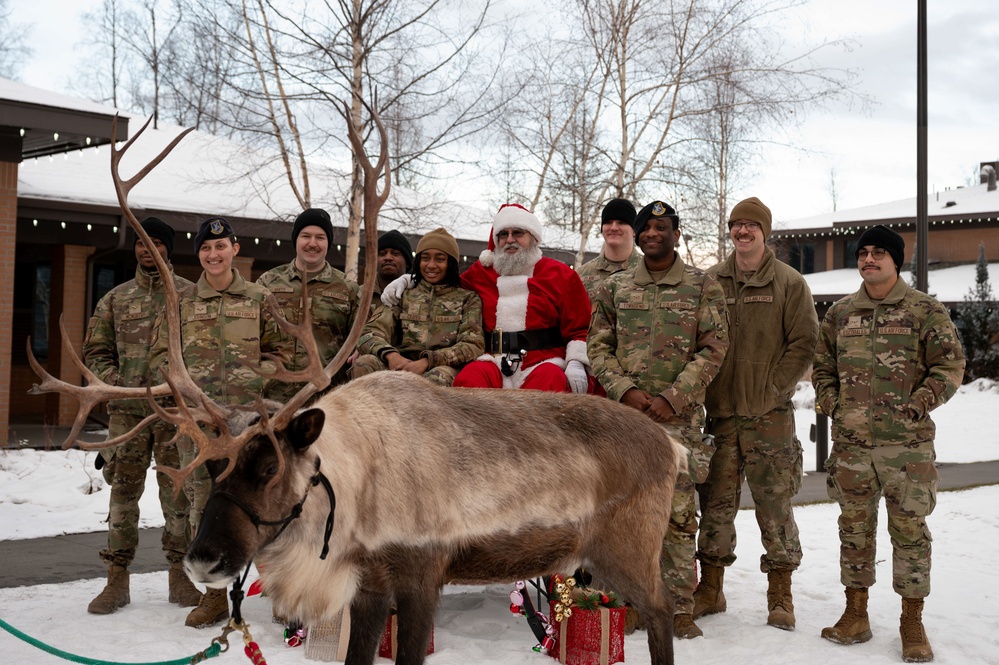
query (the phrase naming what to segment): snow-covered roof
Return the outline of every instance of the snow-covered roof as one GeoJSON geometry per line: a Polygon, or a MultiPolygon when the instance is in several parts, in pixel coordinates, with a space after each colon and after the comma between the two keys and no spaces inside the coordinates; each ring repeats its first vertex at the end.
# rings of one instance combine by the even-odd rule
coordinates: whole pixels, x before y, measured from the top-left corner
{"type": "MultiPolygon", "coordinates": [[[[80,112],[113,115],[118,112],[114,107],[31,86],[5,78],[0,78],[0,100],[5,100],[80,112]]],[[[131,113],[119,112],[124,117],[131,117],[131,113]]]]}
{"type": "MultiPolygon", "coordinates": [[[[236,141],[195,130],[181,140],[172,153],[137,186],[128,199],[135,208],[207,215],[232,216],[290,224],[301,208],[276,153],[251,148],[236,141]]],[[[50,201],[72,202],[117,207],[117,199],[110,176],[110,148],[105,146],[24,161],[18,171],[18,196],[50,201]]],[[[452,202],[431,200],[420,193],[394,185],[379,217],[379,230],[395,229],[418,235],[443,226],[461,240],[488,241],[493,211],[452,202]]],[[[345,204],[349,190],[349,176],[321,164],[310,163],[311,205],[329,210],[336,226],[345,226],[345,204]]],[[[122,159],[120,173],[127,179],[168,145],[184,128],[162,125],[157,129],[147,128],[122,159]]],[[[543,246],[576,251],[579,240],[578,235],[546,224],[543,246]]],[[[140,118],[133,120],[132,135],[138,131],[140,118]]]]}
{"type": "MultiPolygon", "coordinates": [[[[862,222],[905,219],[914,220],[916,216],[916,197],[792,220],[779,220],[774,222],[773,228],[775,232],[811,229],[825,229],[862,222]]],[[[981,184],[969,187],[961,187],[934,193],[928,196],[928,218],[940,217],[972,219],[988,219],[999,217],[999,190],[987,191],[987,184],[981,184]]]]}
{"type": "MultiPolygon", "coordinates": [[[[928,271],[928,292],[940,301],[950,303],[960,303],[974,286],[976,279],[976,264],[968,264],[959,266],[928,271]]],[[[815,300],[820,302],[827,301],[856,292],[860,287],[862,280],[857,269],[848,268],[803,275],[815,300]]],[[[999,263],[989,263],[989,281],[995,294],[999,297],[999,263]]],[[[899,278],[911,284],[911,271],[902,271],[899,278]]]]}

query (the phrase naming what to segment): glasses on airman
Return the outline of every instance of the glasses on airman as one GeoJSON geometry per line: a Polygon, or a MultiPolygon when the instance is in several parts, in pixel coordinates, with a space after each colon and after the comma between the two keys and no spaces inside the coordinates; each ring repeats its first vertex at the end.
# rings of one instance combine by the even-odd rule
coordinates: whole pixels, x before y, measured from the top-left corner
{"type": "Polygon", "coordinates": [[[509,230],[503,230],[496,233],[497,240],[502,240],[509,236],[511,238],[517,240],[525,236],[527,232],[522,229],[511,229],[509,230]]]}
{"type": "Polygon", "coordinates": [[[875,260],[880,260],[884,258],[887,252],[884,248],[875,248],[871,250],[868,250],[864,248],[859,248],[856,253],[857,258],[860,262],[867,259],[868,255],[872,256],[875,260]]]}
{"type": "Polygon", "coordinates": [[[740,230],[744,228],[748,231],[754,232],[762,230],[759,223],[750,221],[745,222],[735,221],[729,223],[729,230],[740,230]]]}

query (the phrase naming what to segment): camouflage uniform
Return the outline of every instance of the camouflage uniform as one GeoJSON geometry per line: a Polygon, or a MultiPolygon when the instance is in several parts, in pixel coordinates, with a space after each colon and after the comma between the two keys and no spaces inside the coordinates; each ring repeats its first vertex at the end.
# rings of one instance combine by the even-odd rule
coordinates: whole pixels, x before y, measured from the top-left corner
{"type": "Polygon", "coordinates": [[[826,465],[828,494],[840,504],[841,578],[844,587],[867,588],[875,582],[876,525],[879,499],[884,494],[893,551],[893,587],[901,597],[920,599],[929,594],[931,535],[924,518],[935,508],[937,483],[934,444],[935,426],[928,413],[949,399],[960,385],[965,365],[964,353],[947,310],[931,296],[913,290],[900,278],[884,300],[874,303],[863,288],[832,305],[821,326],[812,379],[816,389],[816,410],[831,416],[834,446],[826,465]]]}
{"type": "Polygon", "coordinates": [[[659,394],[670,403],[676,413],[667,425],[690,451],[688,475],[677,479],[669,528],[665,538],[661,565],[664,577],[674,597],[677,614],[690,614],[693,606],[692,597],[696,582],[694,563],[695,538],[697,527],[693,488],[707,473],[713,448],[701,435],[704,419],[703,402],[707,386],[717,373],[728,347],[728,325],[723,291],[716,281],[702,270],[686,266],[677,254],[673,266],[664,274],[653,279],[643,260],[637,267],[610,276],[598,291],[587,341],[587,349],[593,371],[610,398],[619,401],[630,388],[638,388],[654,396],[659,394]]]}
{"type": "MultiPolygon", "coordinates": [[[[88,368],[109,385],[139,387],[150,385],[149,354],[155,316],[162,309],[165,297],[159,273],[138,267],[134,279],[115,287],[100,300],[90,321],[83,346],[83,359],[88,368]]],[[[110,486],[108,547],[99,554],[108,566],[130,566],[138,543],[139,500],[144,491],[146,475],[153,457],[158,465],[177,468],[180,464],[176,445],[170,442],[175,433],[175,427],[157,421],[126,442],[100,452],[105,461],[104,476],[110,486]]],[[[187,551],[188,501],[184,495],[174,498],[172,481],[164,473],[156,472],[160,502],[165,521],[161,547],[170,563],[179,563],[187,551]]],[[[111,401],[108,405],[110,439],[128,432],[152,411],[145,399],[111,401]]],[[[190,281],[173,275],[177,290],[190,286],[190,281]]]]}
{"type": "Polygon", "coordinates": [[[760,266],[747,278],[737,268],[735,254],[708,270],[724,289],[729,310],[731,346],[719,373],[707,392],[708,432],[715,437],[716,451],[707,480],[698,487],[702,517],[698,545],[698,559],[708,566],[729,567],[736,559],[735,519],[740,505],[743,480],[748,481],[765,551],[761,558],[761,572],[796,571],[803,555],[791,503],[801,486],[803,449],[796,436],[791,397],[812,360],[818,332],[818,321],[808,284],[796,270],[778,260],[771,249],[765,248],[760,266]]]}
{"type": "Polygon", "coordinates": [[[429,367],[423,376],[439,385],[450,386],[461,367],[484,353],[481,300],[476,293],[460,288],[436,285],[421,280],[414,288],[405,292],[399,305],[391,308],[383,305],[377,307],[366,324],[358,344],[358,350],[362,355],[355,361],[352,376],[356,378],[373,372],[387,369],[385,355],[393,350],[410,360],[428,357],[429,367]]]}
{"type": "MultiPolygon", "coordinates": [[[[309,277],[308,290],[311,307],[312,327],[323,365],[327,365],[341,348],[354,322],[358,307],[358,285],[346,279],[343,273],[326,263],[322,271],[309,277]]],[[[284,316],[289,322],[297,324],[300,318],[302,282],[300,272],[293,261],[269,271],[260,276],[256,283],[268,289],[276,297],[284,316]]],[[[267,397],[285,403],[303,387],[304,383],[289,383],[273,382],[268,386],[267,397]]],[[[309,362],[304,346],[296,339],[290,340],[293,345],[293,361],[287,368],[294,371],[304,369],[309,362]]],[[[334,384],[343,383],[347,378],[344,368],[333,379],[334,384]]]]}
{"type": "Polygon", "coordinates": [[[624,262],[611,261],[607,259],[602,248],[598,257],[582,265],[578,270],[578,274],[582,281],[591,301],[594,301],[600,288],[609,276],[618,272],[634,268],[643,261],[643,255],[633,246],[631,254],[624,262]]]}
{"type": "MultiPolygon", "coordinates": [[[[219,293],[209,285],[203,272],[198,282],[179,292],[181,340],[185,364],[191,377],[210,398],[220,405],[249,404],[265,392],[267,380],[252,370],[258,363],[262,372],[273,372],[274,362],[260,360],[262,353],[274,353],[284,362],[290,362],[291,344],[283,338],[265,303],[267,290],[258,284],[246,282],[235,269],[234,280],[224,292],[219,293]]],[[[184,488],[191,504],[190,517],[192,532],[196,532],[198,523],[210,490],[210,480],[203,464],[190,477],[184,488]]],[[[167,360],[167,324],[165,316],[161,316],[150,357],[150,366],[155,373],[163,373],[167,360]]],[[[186,465],[195,459],[198,450],[189,438],[182,437],[178,442],[182,465],[186,465]]]]}

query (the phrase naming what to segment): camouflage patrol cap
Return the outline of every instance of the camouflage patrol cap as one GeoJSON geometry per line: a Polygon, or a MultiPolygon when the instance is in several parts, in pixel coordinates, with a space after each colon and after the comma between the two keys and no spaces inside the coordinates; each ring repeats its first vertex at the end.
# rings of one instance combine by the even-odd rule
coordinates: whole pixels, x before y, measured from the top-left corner
{"type": "Polygon", "coordinates": [[[653,201],[641,209],[637,214],[634,223],[635,238],[636,246],[638,243],[638,237],[642,232],[651,218],[672,218],[674,229],[679,228],[680,219],[673,207],[662,201],[653,201]]]}
{"type": "Polygon", "coordinates": [[[207,240],[213,240],[225,238],[232,238],[234,243],[236,240],[234,230],[228,221],[220,217],[212,217],[202,222],[196,235],[194,241],[194,250],[196,254],[203,243],[207,240]]]}

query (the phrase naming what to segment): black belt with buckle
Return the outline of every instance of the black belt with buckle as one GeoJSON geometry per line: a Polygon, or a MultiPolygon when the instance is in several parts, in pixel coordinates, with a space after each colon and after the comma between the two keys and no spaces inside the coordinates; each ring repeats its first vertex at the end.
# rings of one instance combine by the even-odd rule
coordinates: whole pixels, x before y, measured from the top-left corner
{"type": "Polygon", "coordinates": [[[487,353],[495,355],[504,354],[522,354],[532,350],[538,350],[561,347],[565,345],[560,328],[553,327],[546,329],[511,332],[505,332],[498,329],[485,334],[485,348],[487,353]]]}

